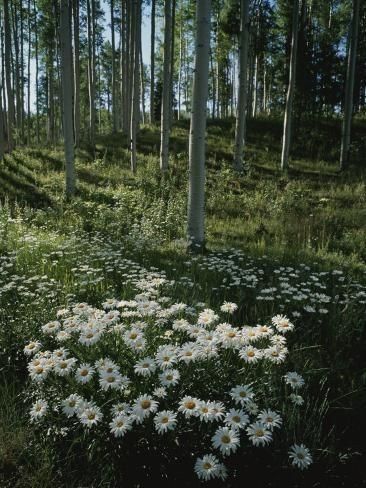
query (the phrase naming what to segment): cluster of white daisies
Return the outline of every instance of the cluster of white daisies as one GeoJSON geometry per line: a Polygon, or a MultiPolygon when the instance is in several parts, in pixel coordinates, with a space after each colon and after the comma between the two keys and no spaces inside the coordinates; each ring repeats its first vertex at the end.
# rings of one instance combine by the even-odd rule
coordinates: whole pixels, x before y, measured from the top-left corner
{"type": "MultiPolygon", "coordinates": [[[[117,438],[122,438],[136,426],[149,422],[160,436],[174,431],[194,420],[212,428],[209,438],[212,452],[198,458],[194,469],[200,479],[227,478],[226,466],[219,459],[236,452],[243,443],[249,443],[256,447],[265,446],[272,442],[276,430],[281,428],[283,420],[279,412],[271,408],[260,408],[261,395],[256,393],[256,382],[244,382],[250,368],[264,361],[270,368],[284,362],[288,352],[285,335],[295,327],[284,315],[273,316],[271,325],[264,325],[237,327],[225,322],[220,322],[220,314],[199,304],[192,308],[182,303],[173,303],[169,297],[159,296],[158,290],[163,280],[157,279],[149,282],[141,281],[137,285],[141,292],[132,300],[107,300],[103,305],[103,310],[81,303],[59,311],[56,320],[42,326],[43,339],[30,341],[23,350],[30,359],[28,368],[37,398],[30,411],[31,422],[43,421],[49,411],[65,419],[66,428],[68,418],[87,429],[99,428],[117,438]],[[234,369],[237,373],[227,391],[222,391],[220,400],[198,398],[205,395],[199,383],[199,375],[195,375],[191,365],[205,367],[214,358],[217,367],[234,369]],[[52,384],[59,391],[59,395],[50,394],[52,384]],[[177,388],[184,393],[176,400],[177,388]],[[63,386],[69,394],[62,397],[63,386]],[[195,380],[197,384],[196,396],[193,391],[195,380]],[[107,349],[110,354],[101,356],[107,349]]],[[[304,384],[303,378],[295,372],[288,372],[283,379],[290,387],[289,400],[295,405],[301,405],[304,401],[299,391],[304,384]]],[[[308,467],[312,460],[309,450],[303,445],[294,444],[288,452],[292,463],[302,469],[308,467]]],[[[220,309],[226,319],[237,310],[236,304],[225,302],[220,309]]]]}

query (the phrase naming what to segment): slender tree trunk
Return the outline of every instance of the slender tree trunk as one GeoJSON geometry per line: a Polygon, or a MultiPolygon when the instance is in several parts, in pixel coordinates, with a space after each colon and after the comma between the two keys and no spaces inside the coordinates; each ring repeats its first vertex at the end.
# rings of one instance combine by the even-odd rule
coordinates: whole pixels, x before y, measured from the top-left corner
{"type": "Polygon", "coordinates": [[[179,61],[178,82],[178,120],[182,119],[181,118],[181,95],[182,75],[183,53],[183,20],[181,17],[180,26],[180,30],[179,51],[179,61]]]}
{"type": "Polygon", "coordinates": [[[8,151],[11,152],[14,147],[14,122],[15,110],[14,103],[13,92],[11,84],[11,72],[12,70],[11,65],[12,53],[11,30],[9,14],[9,4],[8,0],[4,0],[4,26],[5,48],[5,76],[6,84],[8,116],[7,129],[8,151]]]}
{"type": "Polygon", "coordinates": [[[73,26],[74,44],[73,59],[74,77],[73,75],[74,83],[74,102],[73,106],[74,110],[74,139],[75,147],[79,147],[80,141],[80,60],[79,53],[80,49],[79,26],[79,0],[73,0],[73,26]]]}
{"type": "Polygon", "coordinates": [[[253,103],[252,112],[252,116],[254,119],[257,113],[258,89],[258,55],[255,56],[254,73],[253,92],[253,103]]]}
{"type": "Polygon", "coordinates": [[[73,70],[72,49],[71,20],[71,5],[70,0],[61,0],[60,23],[61,56],[62,62],[62,78],[63,100],[63,126],[64,142],[65,158],[66,180],[66,196],[71,197],[75,192],[74,147],[73,122],[73,91],[72,74],[73,70]]]}
{"type": "Polygon", "coordinates": [[[30,125],[31,121],[31,106],[30,102],[31,86],[31,44],[32,46],[31,37],[31,0],[28,0],[28,46],[27,69],[27,145],[30,145],[31,135],[31,129],[30,125]]]}
{"type": "Polygon", "coordinates": [[[155,27],[156,5],[156,0],[152,0],[151,5],[151,42],[150,65],[150,122],[153,124],[155,121],[155,27]]]}
{"type": "Polygon", "coordinates": [[[176,0],[172,0],[172,11],[171,31],[172,29],[171,36],[171,41],[170,72],[170,76],[169,103],[170,110],[169,113],[169,129],[170,131],[173,123],[174,115],[174,78],[175,44],[175,29],[176,7],[176,0]]]}
{"type": "Polygon", "coordinates": [[[2,95],[3,87],[0,81],[0,161],[2,161],[4,157],[5,147],[5,136],[4,131],[3,114],[2,99],[3,93],[2,95]]]}
{"type": "Polygon", "coordinates": [[[131,119],[130,126],[130,138],[131,160],[131,169],[133,173],[136,173],[137,167],[137,153],[136,149],[137,129],[139,118],[140,99],[139,86],[139,65],[140,67],[139,57],[141,37],[141,0],[134,0],[131,30],[131,38],[132,42],[131,47],[131,53],[133,57],[132,64],[133,68],[132,93],[131,119]]]}
{"type": "Polygon", "coordinates": [[[140,72],[141,92],[141,99],[142,119],[142,123],[145,124],[146,120],[145,99],[145,76],[143,59],[142,50],[142,44],[143,43],[139,42],[139,52],[140,72]]]}
{"type": "Polygon", "coordinates": [[[162,105],[161,112],[161,135],[160,158],[160,169],[165,172],[168,168],[169,154],[169,142],[170,122],[171,100],[171,65],[172,51],[171,53],[172,45],[172,5],[171,0],[165,0],[165,13],[164,36],[164,54],[163,77],[162,105]]]}
{"type": "Polygon", "coordinates": [[[347,64],[347,69],[345,93],[344,114],[342,126],[342,136],[340,158],[340,170],[344,170],[349,165],[350,159],[351,126],[352,122],[355,71],[357,54],[357,50],[359,27],[359,22],[360,0],[353,0],[353,6],[352,19],[349,34],[349,46],[347,64]]]}
{"type": "Polygon", "coordinates": [[[110,6],[111,10],[111,36],[112,58],[112,91],[111,89],[112,95],[112,114],[113,132],[116,133],[117,131],[117,114],[118,116],[117,104],[116,78],[115,54],[115,40],[114,17],[114,0],[111,0],[110,6]]]}
{"type": "Polygon", "coordinates": [[[36,0],[33,0],[33,8],[35,27],[34,26],[35,38],[35,59],[36,63],[35,82],[36,88],[35,86],[36,92],[35,94],[36,98],[36,134],[37,144],[40,144],[40,132],[39,109],[39,84],[38,80],[39,70],[38,44],[38,24],[36,4],[36,0]]]}
{"type": "Polygon", "coordinates": [[[293,9],[292,36],[289,76],[289,81],[287,94],[285,114],[284,119],[283,140],[282,145],[281,166],[281,170],[284,171],[288,170],[291,139],[292,117],[293,100],[295,91],[297,54],[299,9],[299,0],[294,0],[293,9]]]}
{"type": "Polygon", "coordinates": [[[94,0],[87,0],[87,19],[88,41],[88,76],[89,98],[89,142],[94,149],[95,143],[95,117],[96,113],[95,104],[95,30],[94,7],[94,0]]]}
{"type": "Polygon", "coordinates": [[[189,183],[187,235],[189,243],[189,249],[194,252],[199,252],[203,250],[205,245],[204,227],[205,209],[204,211],[205,193],[205,146],[208,90],[210,32],[211,0],[200,0],[196,5],[196,25],[195,64],[193,85],[191,121],[189,143],[189,183]]]}
{"type": "Polygon", "coordinates": [[[239,86],[237,110],[235,143],[234,156],[234,169],[241,172],[243,169],[246,131],[246,119],[247,97],[247,75],[248,55],[249,33],[249,0],[241,0],[241,28],[240,35],[239,58],[239,86]]]}

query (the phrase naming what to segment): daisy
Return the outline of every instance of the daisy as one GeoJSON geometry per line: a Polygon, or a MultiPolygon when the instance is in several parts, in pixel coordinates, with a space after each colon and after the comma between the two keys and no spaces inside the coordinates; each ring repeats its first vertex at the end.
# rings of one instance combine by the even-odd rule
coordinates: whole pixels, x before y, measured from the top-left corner
{"type": "Polygon", "coordinates": [[[288,350],[287,348],[282,346],[274,345],[263,350],[263,354],[266,359],[275,364],[279,364],[285,361],[288,350]]]}
{"type": "Polygon", "coordinates": [[[239,385],[231,389],[230,394],[230,395],[235,402],[244,406],[244,404],[250,400],[254,397],[254,393],[250,385],[239,385]]]}
{"type": "Polygon", "coordinates": [[[219,476],[220,469],[220,465],[219,461],[215,455],[207,454],[202,457],[197,459],[195,465],[194,470],[197,475],[199,479],[206,481],[219,476]]]}
{"type": "Polygon", "coordinates": [[[198,409],[201,401],[196,398],[190,396],[186,396],[180,401],[178,411],[182,413],[188,418],[194,416],[198,416],[198,409]]]}
{"type": "Polygon", "coordinates": [[[285,382],[290,385],[293,389],[297,389],[302,387],[305,383],[304,378],[303,380],[302,376],[295,372],[289,372],[283,377],[285,378],[285,382]]]}
{"type": "Polygon", "coordinates": [[[175,353],[175,348],[171,346],[164,346],[160,347],[155,356],[156,363],[163,369],[167,369],[172,367],[176,362],[177,359],[175,353]]]}
{"type": "Polygon", "coordinates": [[[62,401],[61,404],[62,410],[64,414],[68,417],[70,417],[77,413],[81,404],[81,400],[82,400],[80,396],[76,394],[71,394],[71,395],[62,401]]]}
{"type": "Polygon", "coordinates": [[[226,300],[220,308],[221,311],[225,313],[233,314],[238,308],[237,304],[230,302],[226,302],[226,300]]]}
{"type": "Polygon", "coordinates": [[[263,424],[270,430],[272,431],[275,427],[280,427],[282,423],[282,420],[280,416],[277,412],[270,410],[262,410],[258,416],[258,421],[263,424]]]}
{"type": "Polygon", "coordinates": [[[205,309],[199,314],[197,322],[200,325],[204,326],[208,326],[212,324],[219,319],[218,315],[212,310],[210,309],[205,309]]]}
{"type": "Polygon", "coordinates": [[[180,378],[180,374],[178,370],[174,369],[170,369],[163,372],[163,373],[159,375],[159,379],[163,386],[175,386],[178,382],[180,378]]]}
{"type": "Polygon", "coordinates": [[[79,366],[76,371],[75,374],[76,381],[80,383],[85,384],[91,380],[95,371],[93,367],[89,364],[88,363],[84,363],[79,366]]]}
{"type": "Polygon", "coordinates": [[[255,422],[247,427],[246,431],[248,435],[254,446],[264,446],[272,441],[272,434],[270,430],[266,428],[264,424],[260,422],[255,422]]]}
{"type": "Polygon", "coordinates": [[[280,333],[287,333],[288,331],[292,331],[294,328],[294,326],[286,316],[281,315],[277,315],[272,318],[272,323],[280,333]]]}
{"type": "Polygon", "coordinates": [[[201,401],[199,406],[198,409],[198,415],[201,421],[209,422],[210,421],[214,420],[215,418],[214,414],[212,410],[211,402],[205,402],[201,401]]]}
{"type": "Polygon", "coordinates": [[[215,402],[211,401],[213,402],[209,402],[209,406],[211,410],[212,415],[214,420],[221,420],[225,415],[225,407],[223,403],[221,402],[215,402]]]}
{"type": "Polygon", "coordinates": [[[108,372],[106,371],[101,371],[100,373],[99,384],[102,390],[107,391],[111,389],[112,390],[119,390],[121,387],[122,379],[120,373],[117,371],[108,372]]]}
{"type": "Polygon", "coordinates": [[[62,360],[56,362],[54,366],[54,371],[56,375],[61,376],[65,376],[69,374],[70,374],[74,367],[76,362],[76,358],[71,358],[67,359],[60,359],[62,360]]]}
{"type": "Polygon", "coordinates": [[[242,410],[231,409],[226,415],[225,419],[224,421],[227,426],[233,429],[241,429],[245,427],[249,422],[249,418],[247,414],[242,410]]]}
{"type": "Polygon", "coordinates": [[[38,352],[42,346],[42,344],[38,341],[31,341],[31,342],[27,344],[24,348],[24,354],[28,356],[32,355],[38,352]]]}
{"type": "Polygon", "coordinates": [[[214,447],[220,450],[221,454],[225,456],[231,453],[236,451],[239,446],[240,440],[236,430],[226,427],[222,427],[218,429],[212,438],[212,443],[214,447]]]}
{"type": "Polygon", "coordinates": [[[95,329],[89,329],[81,332],[79,339],[79,342],[84,345],[88,347],[97,343],[99,340],[101,336],[101,332],[99,330],[95,329]]]}
{"type": "Polygon", "coordinates": [[[88,428],[92,426],[97,424],[101,420],[103,416],[101,411],[98,407],[94,406],[90,406],[90,407],[84,409],[80,415],[79,417],[82,424],[86,426],[88,428]]]}
{"type": "Polygon", "coordinates": [[[167,392],[166,388],[162,387],[157,387],[153,392],[153,396],[157,397],[158,398],[166,398],[167,394],[167,392]]]}
{"type": "Polygon", "coordinates": [[[136,415],[138,422],[142,422],[145,418],[151,414],[156,412],[158,408],[158,402],[154,400],[151,396],[145,395],[140,395],[135,401],[133,405],[133,411],[134,415],[136,415]]]}
{"type": "Polygon", "coordinates": [[[303,396],[293,393],[289,395],[289,397],[292,403],[297,406],[301,406],[304,402],[303,396]]]}
{"type": "Polygon", "coordinates": [[[247,363],[256,363],[262,356],[262,351],[259,349],[255,348],[252,346],[248,346],[239,351],[239,357],[245,361],[247,363]]]}
{"type": "Polygon", "coordinates": [[[135,373],[145,377],[149,376],[153,373],[154,373],[156,369],[156,365],[154,360],[150,357],[146,357],[146,358],[139,360],[135,365],[134,369],[135,373]]]}
{"type": "Polygon", "coordinates": [[[45,416],[46,413],[48,408],[48,404],[46,401],[42,400],[37,400],[32,406],[30,413],[31,421],[35,421],[45,416]]]}
{"type": "Polygon", "coordinates": [[[155,428],[159,434],[163,434],[169,430],[173,430],[176,426],[177,422],[177,414],[172,411],[168,411],[164,410],[165,411],[158,412],[155,416],[154,418],[155,428]]]}
{"type": "Polygon", "coordinates": [[[132,425],[131,418],[128,416],[124,414],[118,414],[117,416],[113,418],[113,420],[109,423],[110,431],[116,437],[123,437],[126,433],[128,431],[132,429],[132,425]]]}
{"type": "Polygon", "coordinates": [[[41,328],[43,333],[49,335],[56,333],[61,327],[61,323],[58,321],[52,321],[42,326],[42,328],[41,328]]]}
{"type": "Polygon", "coordinates": [[[302,470],[308,467],[313,462],[312,457],[308,448],[306,448],[303,444],[299,445],[295,444],[290,448],[289,452],[289,456],[292,461],[292,465],[296,466],[302,470]]]}

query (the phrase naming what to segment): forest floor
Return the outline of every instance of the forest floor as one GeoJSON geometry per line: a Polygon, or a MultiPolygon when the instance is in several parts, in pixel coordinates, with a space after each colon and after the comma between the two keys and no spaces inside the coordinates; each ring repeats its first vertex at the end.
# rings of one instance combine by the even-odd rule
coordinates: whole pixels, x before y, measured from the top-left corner
{"type": "MultiPolygon", "coordinates": [[[[226,300],[238,304],[237,324],[258,324],[281,312],[295,322],[295,330],[289,340],[290,370],[303,372],[306,380],[305,401],[296,434],[312,451],[315,464],[303,472],[289,468],[278,453],[282,447],[280,440],[271,457],[268,449],[231,460],[232,475],[219,486],[236,487],[249,480],[252,487],[366,487],[363,474],[365,458],[366,356],[366,169],[361,159],[366,151],[366,126],[364,122],[355,123],[352,168],[341,174],[336,167],[340,126],[333,121],[303,122],[295,137],[291,167],[286,176],[279,172],[281,121],[260,119],[249,122],[247,159],[250,173],[240,177],[230,169],[234,121],[209,123],[207,145],[207,254],[197,257],[187,256],[185,242],[185,223],[187,195],[188,123],[179,121],[172,130],[170,168],[164,176],[158,170],[159,129],[143,126],[139,134],[137,175],[132,175],[129,169],[129,153],[122,135],[100,136],[94,155],[86,147],[78,150],[76,163],[78,186],[76,198],[71,202],[64,201],[63,148],[19,148],[0,165],[0,374],[0,487],[75,487],[118,486],[110,467],[93,464],[92,444],[83,455],[78,443],[54,438],[28,422],[30,394],[24,345],[39,336],[41,326],[55,319],[57,310],[71,303],[85,302],[99,308],[107,298],[131,300],[135,295],[126,276],[143,271],[160,273],[174,285],[169,294],[174,300],[198,307],[198,301],[215,310],[226,300]]],[[[122,479],[125,487],[148,486],[157,478],[163,487],[163,463],[150,454],[153,466],[139,471],[139,461],[130,456],[129,475],[122,479]]],[[[185,472],[187,464],[183,464],[174,468],[166,486],[186,478],[185,486],[201,486],[185,472]]]]}

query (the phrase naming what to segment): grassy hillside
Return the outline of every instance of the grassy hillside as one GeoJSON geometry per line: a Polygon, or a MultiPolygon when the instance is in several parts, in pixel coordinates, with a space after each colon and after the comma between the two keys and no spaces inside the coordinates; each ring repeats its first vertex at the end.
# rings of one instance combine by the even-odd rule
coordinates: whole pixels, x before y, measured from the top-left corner
{"type": "MultiPolygon", "coordinates": [[[[207,255],[188,257],[185,247],[188,123],[178,123],[172,131],[170,171],[162,177],[158,169],[159,128],[143,127],[139,135],[138,173],[133,177],[129,169],[129,156],[123,136],[100,136],[94,155],[85,147],[77,151],[78,192],[74,202],[64,201],[63,148],[19,148],[0,165],[0,271],[0,381],[0,485],[5,487],[94,486],[147,486],[157,478],[164,487],[186,480],[186,486],[201,486],[193,472],[190,454],[172,466],[183,450],[178,446],[164,450],[158,435],[132,434],[123,460],[114,445],[99,443],[85,435],[76,438],[69,432],[65,434],[29,423],[28,413],[35,391],[27,375],[27,360],[22,351],[27,342],[42,336],[41,326],[55,319],[57,310],[83,302],[100,309],[106,299],[131,300],[136,296],[136,275],[151,281],[154,272],[169,282],[167,302],[188,304],[196,314],[203,306],[218,310],[224,301],[236,302],[239,310],[228,320],[238,327],[268,323],[273,315],[285,314],[295,323],[295,330],[288,340],[289,359],[285,369],[280,365],[276,381],[287,371],[301,371],[307,383],[302,394],[306,403],[297,411],[278,400],[277,405],[287,414],[285,431],[272,447],[229,458],[230,478],[218,486],[235,487],[250,479],[252,486],[355,486],[363,486],[357,473],[365,459],[364,442],[359,434],[366,426],[364,418],[365,399],[366,223],[366,170],[361,161],[366,139],[366,126],[360,122],[355,127],[354,162],[349,171],[341,174],[337,171],[339,125],[333,121],[297,124],[291,169],[286,176],[279,172],[281,121],[262,119],[249,122],[247,159],[250,173],[240,176],[231,171],[233,121],[213,123],[208,126],[207,197],[207,255]],[[283,457],[289,444],[302,441],[312,450],[315,465],[302,473],[289,468],[283,457]]],[[[200,369],[197,375],[202,393],[215,376],[221,378],[220,389],[231,382],[228,371],[240,370],[234,358],[222,372],[215,363],[200,369]]],[[[266,379],[266,368],[257,366],[251,379],[266,379]]],[[[192,445],[202,442],[194,432],[185,432],[192,445]]]]}

